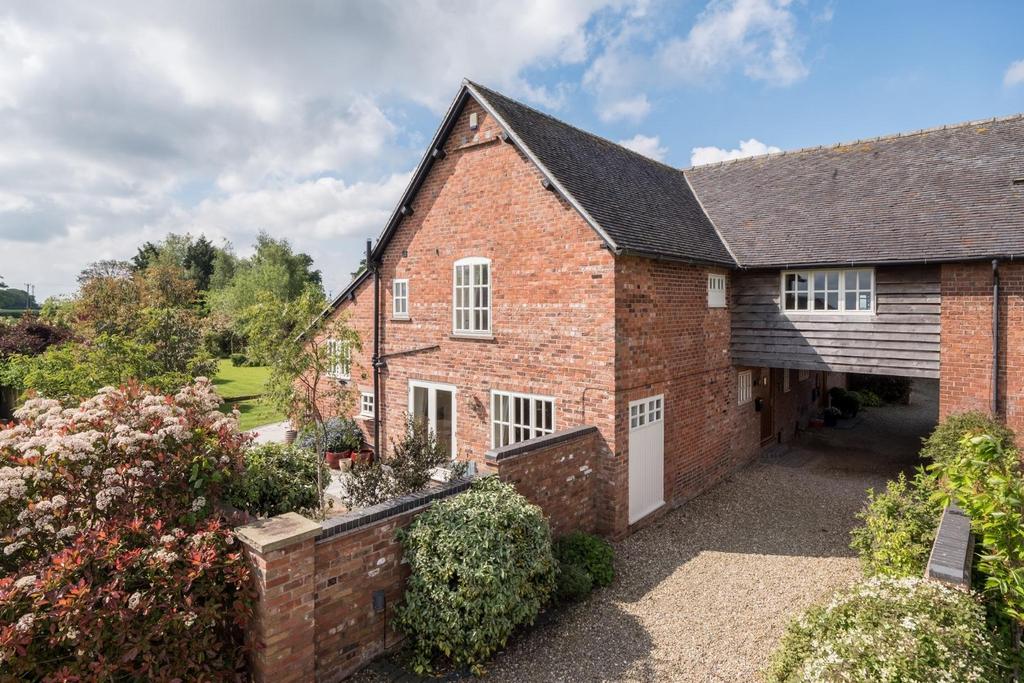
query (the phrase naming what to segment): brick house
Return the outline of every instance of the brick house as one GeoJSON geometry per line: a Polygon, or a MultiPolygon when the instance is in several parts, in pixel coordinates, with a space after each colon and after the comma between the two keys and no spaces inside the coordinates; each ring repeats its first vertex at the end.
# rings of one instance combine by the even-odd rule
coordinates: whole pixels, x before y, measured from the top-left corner
{"type": "Polygon", "coordinates": [[[364,342],[332,378],[352,392],[369,442],[384,447],[401,433],[408,415],[425,420],[456,457],[484,464],[493,451],[578,426],[598,427],[596,480],[598,530],[615,537],[706,490],[764,448],[789,439],[820,409],[823,390],[854,372],[940,379],[941,414],[972,409],[994,412],[1024,433],[1024,117],[1020,116],[680,170],[661,164],[467,81],[454,100],[403,196],[369,255],[371,269],[354,279],[324,314],[345,317],[364,342]]]}

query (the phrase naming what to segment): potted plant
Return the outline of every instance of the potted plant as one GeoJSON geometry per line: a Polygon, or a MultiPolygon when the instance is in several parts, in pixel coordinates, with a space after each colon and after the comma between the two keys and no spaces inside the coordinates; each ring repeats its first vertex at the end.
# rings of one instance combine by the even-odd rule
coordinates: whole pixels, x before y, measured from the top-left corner
{"type": "Polygon", "coordinates": [[[828,427],[835,427],[837,424],[839,419],[842,415],[842,413],[837,407],[830,407],[825,409],[823,413],[824,424],[828,427]]]}
{"type": "Polygon", "coordinates": [[[325,460],[330,468],[339,469],[341,460],[350,458],[361,449],[363,442],[362,433],[355,421],[349,418],[334,417],[327,420],[323,423],[323,433],[321,434],[315,425],[309,425],[303,429],[298,440],[301,446],[315,450],[319,437],[324,439],[325,460]]]}

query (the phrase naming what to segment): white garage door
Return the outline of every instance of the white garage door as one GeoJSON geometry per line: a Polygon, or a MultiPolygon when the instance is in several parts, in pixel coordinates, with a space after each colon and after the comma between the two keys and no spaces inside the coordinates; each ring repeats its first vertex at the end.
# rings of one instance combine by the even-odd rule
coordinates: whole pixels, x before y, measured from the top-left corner
{"type": "Polygon", "coordinates": [[[634,523],[664,505],[664,420],[663,395],[659,395],[629,403],[629,524],[634,523]]]}

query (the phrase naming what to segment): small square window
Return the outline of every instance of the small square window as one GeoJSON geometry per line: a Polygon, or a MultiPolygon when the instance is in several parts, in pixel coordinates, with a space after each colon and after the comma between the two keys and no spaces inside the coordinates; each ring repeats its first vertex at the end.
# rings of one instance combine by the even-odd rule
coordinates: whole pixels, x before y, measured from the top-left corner
{"type": "Polygon", "coordinates": [[[331,377],[338,379],[346,380],[350,378],[351,354],[349,346],[345,341],[336,339],[328,339],[325,344],[326,356],[326,374],[331,377]]]}
{"type": "Polygon", "coordinates": [[[374,394],[371,392],[361,392],[360,409],[360,415],[364,417],[374,417],[375,413],[375,409],[374,394]]]}

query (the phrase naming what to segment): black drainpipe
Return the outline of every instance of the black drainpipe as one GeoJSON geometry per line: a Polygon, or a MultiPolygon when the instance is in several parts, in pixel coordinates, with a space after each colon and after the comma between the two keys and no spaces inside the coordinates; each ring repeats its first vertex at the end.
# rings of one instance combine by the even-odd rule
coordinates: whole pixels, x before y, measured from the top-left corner
{"type": "Polygon", "coordinates": [[[999,341],[999,298],[1000,282],[998,266],[998,259],[992,259],[993,283],[993,316],[992,325],[993,347],[993,374],[991,407],[993,417],[999,417],[999,354],[1000,350],[999,341]]]}
{"type": "Polygon", "coordinates": [[[373,277],[373,350],[371,362],[373,371],[374,417],[374,426],[373,447],[375,456],[380,457],[379,443],[380,435],[380,424],[381,408],[379,382],[380,361],[379,356],[380,314],[380,281],[378,264],[374,263],[371,257],[371,240],[368,238],[366,245],[366,267],[371,269],[373,277]]]}

